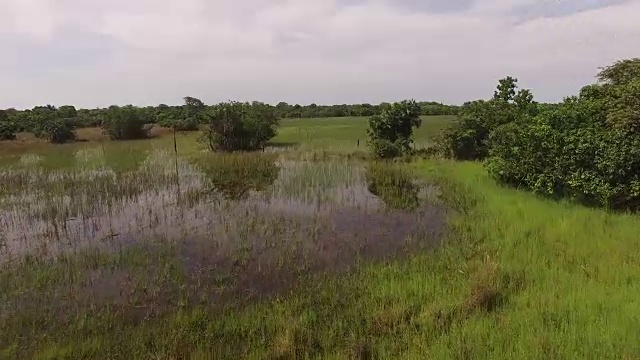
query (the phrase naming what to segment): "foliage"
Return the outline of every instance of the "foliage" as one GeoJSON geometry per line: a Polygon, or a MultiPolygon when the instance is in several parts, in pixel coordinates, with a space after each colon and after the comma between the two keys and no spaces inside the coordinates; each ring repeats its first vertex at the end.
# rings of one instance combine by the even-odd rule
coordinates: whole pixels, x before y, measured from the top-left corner
{"type": "MultiPolygon", "coordinates": [[[[59,118],[68,119],[75,128],[92,127],[97,127],[108,121],[110,108],[78,109],[70,104],[58,107],[48,105],[20,111],[13,109],[6,110],[10,119],[18,127],[18,131],[37,132],[42,124],[52,118],[59,118]]],[[[146,123],[158,124],[165,127],[174,128],[179,131],[191,131],[198,130],[198,124],[203,124],[207,122],[206,113],[216,107],[206,105],[202,100],[188,96],[183,98],[184,104],[173,106],[162,104],[156,106],[138,107],[132,106],[137,112],[139,117],[146,123]]],[[[389,103],[373,104],[354,104],[320,105],[314,104],[304,105],[296,104],[292,105],[285,102],[280,102],[274,107],[277,118],[316,118],[339,117],[368,117],[379,114],[390,105],[389,103]]],[[[454,115],[458,113],[460,107],[431,101],[418,102],[421,115],[429,116],[434,115],[454,115]]]]}
{"type": "Polygon", "coordinates": [[[275,110],[272,106],[256,102],[252,103],[229,102],[219,104],[206,114],[208,127],[203,134],[203,140],[211,150],[228,152],[241,150],[245,151],[256,150],[264,147],[268,141],[274,137],[279,123],[275,110]]]}
{"type": "Polygon", "coordinates": [[[537,103],[533,101],[533,96],[528,89],[518,89],[517,79],[509,76],[500,80],[492,99],[488,101],[480,100],[465,103],[461,109],[459,119],[444,131],[438,142],[439,151],[445,156],[461,160],[483,160],[488,154],[490,145],[488,141],[491,133],[499,127],[519,119],[524,121],[536,115],[540,109],[537,103]]]}
{"type": "Polygon", "coordinates": [[[422,121],[420,117],[420,107],[415,101],[411,100],[392,104],[383,110],[381,115],[372,116],[369,120],[369,128],[367,132],[370,139],[371,150],[374,156],[378,158],[386,158],[399,156],[410,152],[412,141],[413,129],[421,126],[422,121]]]}
{"type": "Polygon", "coordinates": [[[205,121],[203,114],[206,109],[206,105],[200,100],[196,98],[190,97],[185,97],[184,100],[185,104],[183,107],[183,113],[184,115],[182,119],[175,122],[174,128],[179,131],[193,131],[198,130],[198,124],[205,121]]]}
{"type": "Polygon", "coordinates": [[[532,120],[520,120],[501,126],[491,134],[489,159],[486,164],[488,171],[500,182],[529,189],[537,193],[555,197],[569,197],[585,203],[615,209],[640,209],[640,99],[640,78],[620,80],[619,73],[627,74],[626,69],[628,62],[621,61],[605,69],[615,79],[609,83],[590,85],[583,88],[578,97],[570,97],[557,107],[542,112],[532,120]]]}
{"type": "Polygon", "coordinates": [[[7,114],[4,110],[0,110],[0,140],[13,140],[16,138],[17,126],[13,122],[9,121],[7,114]]]}
{"type": "Polygon", "coordinates": [[[106,113],[106,117],[102,124],[103,131],[113,140],[124,140],[144,138],[148,136],[147,132],[144,126],[145,122],[143,118],[137,109],[130,105],[125,107],[111,106],[106,113]]]}
{"type": "Polygon", "coordinates": [[[401,142],[392,142],[388,140],[384,139],[374,139],[369,141],[369,147],[371,152],[375,158],[380,159],[390,159],[398,157],[403,155],[405,147],[401,142]]]}
{"type": "Polygon", "coordinates": [[[600,71],[597,76],[600,81],[612,85],[624,85],[637,81],[640,77],[640,58],[628,59],[620,60],[609,66],[600,69],[600,71]]]}
{"type": "Polygon", "coordinates": [[[75,134],[73,131],[73,125],[71,122],[71,120],[59,118],[54,118],[42,124],[38,135],[51,143],[58,144],[74,141],[75,139],[75,134]]]}

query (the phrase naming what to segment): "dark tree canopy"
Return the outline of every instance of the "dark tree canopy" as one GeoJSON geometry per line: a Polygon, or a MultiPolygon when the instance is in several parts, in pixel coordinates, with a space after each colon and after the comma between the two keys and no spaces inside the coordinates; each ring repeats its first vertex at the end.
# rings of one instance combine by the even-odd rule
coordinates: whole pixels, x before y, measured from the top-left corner
{"type": "Polygon", "coordinates": [[[219,103],[205,114],[208,126],[204,133],[203,140],[212,151],[249,151],[263,148],[269,140],[275,136],[279,121],[274,107],[258,102],[249,103],[233,102],[219,103]]]}
{"type": "Polygon", "coordinates": [[[104,120],[102,124],[103,131],[113,140],[124,140],[137,139],[147,137],[147,132],[144,127],[145,123],[144,119],[139,109],[130,105],[122,107],[114,106],[109,107],[106,112],[104,120]]]}

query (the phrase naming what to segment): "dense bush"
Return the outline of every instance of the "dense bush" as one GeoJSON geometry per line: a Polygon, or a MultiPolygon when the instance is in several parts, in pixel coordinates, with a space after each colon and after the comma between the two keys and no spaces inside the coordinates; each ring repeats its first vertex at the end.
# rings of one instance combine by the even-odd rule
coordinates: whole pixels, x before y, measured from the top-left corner
{"type": "Polygon", "coordinates": [[[208,126],[204,133],[202,139],[212,151],[249,151],[264,148],[267,142],[275,136],[279,121],[273,106],[257,102],[251,103],[230,102],[218,104],[204,115],[208,126]]]}
{"type": "Polygon", "coordinates": [[[413,128],[421,126],[420,107],[414,100],[391,104],[383,109],[381,114],[370,117],[367,131],[370,149],[374,157],[379,158],[390,158],[400,156],[411,151],[413,128]]]}
{"type": "Polygon", "coordinates": [[[73,125],[71,120],[59,118],[53,118],[41,124],[35,136],[45,139],[51,143],[58,144],[74,141],[76,137],[73,131],[73,125]]]}
{"type": "Polygon", "coordinates": [[[13,122],[9,121],[8,117],[4,111],[0,109],[0,140],[13,140],[16,138],[17,126],[13,122]]]}
{"type": "Polygon", "coordinates": [[[556,197],[570,197],[585,203],[616,209],[640,209],[640,71],[629,71],[634,63],[640,70],[640,60],[617,63],[604,69],[598,76],[604,83],[586,86],[581,91],[579,96],[567,98],[562,104],[542,112],[532,120],[520,120],[501,126],[491,134],[489,157],[486,163],[489,173],[501,182],[529,189],[535,192],[556,197]],[[625,77],[624,74],[636,74],[634,78],[625,77]],[[624,70],[617,68],[623,64],[624,70]]]}
{"type": "Polygon", "coordinates": [[[191,131],[195,131],[199,130],[199,123],[197,119],[192,117],[184,118],[177,118],[161,116],[157,122],[157,124],[163,127],[170,128],[174,129],[175,131],[186,132],[191,131]]]}
{"type": "Polygon", "coordinates": [[[102,124],[103,131],[113,140],[124,140],[144,138],[148,136],[148,132],[145,128],[145,120],[140,114],[139,110],[130,105],[125,107],[111,106],[105,114],[105,118],[102,124]]]}
{"type": "Polygon", "coordinates": [[[438,141],[438,149],[444,156],[462,160],[483,160],[488,154],[490,146],[488,142],[490,134],[500,126],[519,120],[524,120],[535,116],[539,109],[538,105],[534,102],[531,92],[527,89],[518,90],[517,79],[509,77],[500,80],[496,91],[491,101],[479,100],[465,103],[460,110],[459,119],[443,131],[438,141]]]}

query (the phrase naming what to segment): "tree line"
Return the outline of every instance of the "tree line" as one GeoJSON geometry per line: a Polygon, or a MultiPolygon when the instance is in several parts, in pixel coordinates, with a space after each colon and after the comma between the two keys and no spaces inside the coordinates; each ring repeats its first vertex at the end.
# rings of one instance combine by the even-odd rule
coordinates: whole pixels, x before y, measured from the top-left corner
{"type": "MultiPolygon", "coordinates": [[[[519,88],[517,79],[509,76],[500,80],[491,99],[466,102],[459,110],[458,118],[443,133],[428,153],[465,161],[481,161],[491,176],[501,184],[531,191],[538,194],[557,199],[568,199],[592,206],[602,207],[613,210],[640,211],[640,57],[618,61],[609,66],[601,68],[597,75],[598,82],[583,87],[577,95],[567,97],[559,104],[541,104],[536,102],[530,89],[519,88]]],[[[394,104],[369,120],[369,146],[375,158],[391,158],[417,152],[411,146],[413,129],[420,126],[419,107],[413,100],[394,104]]]]}
{"type": "MultiPolygon", "coordinates": [[[[111,106],[107,108],[81,109],[68,105],[57,107],[51,105],[37,106],[32,109],[22,110],[10,109],[0,110],[0,138],[4,140],[14,139],[17,132],[31,132],[40,137],[48,138],[54,142],[61,142],[73,140],[72,129],[88,127],[105,127],[111,138],[117,139],[141,137],[140,130],[130,131],[119,129],[118,123],[129,122],[134,127],[138,127],[137,123],[152,124],[173,128],[179,131],[197,130],[200,124],[206,124],[206,117],[200,116],[208,111],[214,111],[223,103],[215,105],[207,105],[197,98],[185,96],[183,105],[171,106],[164,104],[146,107],[126,106],[111,106]]],[[[372,116],[380,113],[392,104],[384,103],[373,105],[369,104],[335,105],[328,106],[312,104],[304,106],[298,104],[292,105],[282,102],[272,106],[259,102],[245,103],[245,106],[270,106],[277,118],[313,118],[359,116],[372,116]]],[[[435,102],[419,102],[421,115],[456,115],[460,106],[442,104],[435,102]]]]}
{"type": "Polygon", "coordinates": [[[566,97],[561,103],[551,106],[538,106],[530,90],[519,88],[515,78],[509,77],[501,79],[491,100],[468,102],[461,109],[459,118],[443,135],[439,142],[439,150],[446,156],[461,160],[482,161],[489,174],[501,184],[529,190],[548,197],[570,199],[589,205],[618,210],[640,210],[640,58],[621,60],[600,69],[597,75],[598,82],[583,87],[578,95],[566,97]]]}
{"type": "Polygon", "coordinates": [[[282,103],[274,106],[258,102],[228,102],[206,106],[201,100],[186,96],[182,106],[160,105],[156,107],[112,106],[106,109],[78,110],[71,106],[43,106],[24,111],[8,110],[0,112],[0,139],[13,139],[17,131],[30,131],[52,142],[73,141],[73,128],[85,126],[99,126],[114,140],[139,138],[147,136],[145,124],[155,123],[181,131],[203,129],[202,141],[213,151],[257,150],[275,136],[280,118],[306,116],[329,116],[327,109],[336,110],[332,115],[351,116],[369,114],[368,144],[374,158],[385,159],[414,154],[421,151],[459,160],[482,162],[489,174],[501,184],[525,189],[554,198],[569,198],[586,204],[613,209],[640,210],[640,57],[618,61],[599,70],[597,83],[583,87],[578,95],[566,97],[562,102],[555,104],[539,104],[529,89],[519,88],[517,78],[508,76],[500,80],[491,99],[470,101],[459,107],[449,107],[457,116],[431,148],[416,150],[413,144],[413,130],[422,125],[421,117],[434,103],[420,103],[412,100],[373,106],[349,105],[354,112],[349,112],[346,105],[304,107],[282,103]]]}

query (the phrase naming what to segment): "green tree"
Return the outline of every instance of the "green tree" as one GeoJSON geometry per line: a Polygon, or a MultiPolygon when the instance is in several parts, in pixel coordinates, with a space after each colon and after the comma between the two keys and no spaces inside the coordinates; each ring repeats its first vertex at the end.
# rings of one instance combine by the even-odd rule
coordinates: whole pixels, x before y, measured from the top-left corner
{"type": "Polygon", "coordinates": [[[640,77],[640,58],[628,59],[620,60],[609,66],[601,68],[599,73],[597,75],[598,80],[607,84],[614,85],[624,85],[637,81],[640,77]]]}
{"type": "Polygon", "coordinates": [[[275,136],[279,122],[275,107],[257,102],[251,104],[232,101],[218,104],[206,114],[208,126],[203,135],[203,140],[211,150],[228,152],[241,150],[248,151],[264,148],[267,142],[275,136]]]}
{"type": "Polygon", "coordinates": [[[518,120],[529,119],[536,115],[539,110],[537,103],[533,100],[533,96],[529,89],[518,89],[517,79],[510,76],[500,80],[491,100],[479,100],[465,103],[459,110],[459,119],[444,130],[438,141],[438,150],[445,156],[461,160],[484,160],[488,154],[490,146],[489,141],[491,133],[501,126],[518,120]]]}
{"type": "Polygon", "coordinates": [[[10,121],[7,115],[5,110],[0,110],[0,140],[14,140],[16,137],[17,127],[14,123],[10,121]]]}
{"type": "Polygon", "coordinates": [[[148,136],[145,126],[145,122],[140,113],[136,108],[131,105],[120,107],[114,105],[109,107],[106,112],[106,116],[102,124],[103,131],[113,140],[126,140],[144,138],[148,136]]]}
{"type": "Polygon", "coordinates": [[[54,118],[42,124],[40,137],[41,137],[52,143],[57,144],[74,141],[76,137],[73,131],[73,127],[72,120],[68,119],[58,118],[54,118]]]}
{"type": "Polygon", "coordinates": [[[370,140],[369,143],[373,155],[378,158],[390,158],[402,155],[408,153],[411,149],[413,129],[421,126],[420,109],[419,105],[415,101],[411,100],[391,104],[383,109],[381,114],[370,117],[369,122],[369,127],[367,131],[370,140]]]}
{"type": "Polygon", "coordinates": [[[585,86],[579,96],[569,97],[556,106],[546,107],[532,119],[522,116],[514,122],[500,126],[490,136],[489,156],[485,164],[489,173],[501,183],[528,189],[534,192],[553,197],[569,197],[588,204],[601,206],[612,209],[640,210],[640,116],[640,72],[636,74],[628,71],[628,61],[620,61],[605,69],[611,77],[611,81],[585,86]]]}

